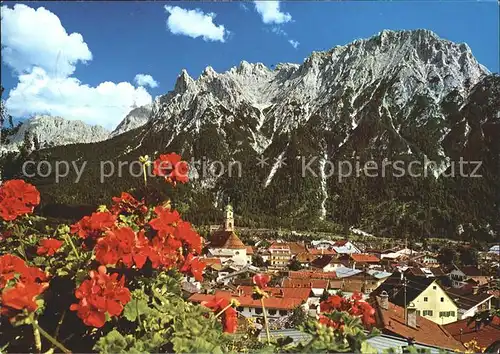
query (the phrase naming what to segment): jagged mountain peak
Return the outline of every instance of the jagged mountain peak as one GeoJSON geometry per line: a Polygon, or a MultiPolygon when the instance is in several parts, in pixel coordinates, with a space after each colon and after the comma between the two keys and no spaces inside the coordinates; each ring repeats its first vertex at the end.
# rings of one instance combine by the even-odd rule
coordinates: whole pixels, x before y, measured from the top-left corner
{"type": "MultiPolygon", "coordinates": [[[[167,125],[168,129],[177,132],[202,125],[201,118],[208,108],[215,114],[221,109],[235,113],[248,105],[262,112],[255,118],[259,123],[255,133],[259,135],[258,127],[268,126],[272,135],[277,131],[286,131],[300,122],[289,119],[290,105],[302,106],[299,121],[306,121],[314,114],[319,114],[333,97],[347,97],[345,92],[350,92],[348,100],[341,103],[354,114],[360,107],[354,107],[356,99],[364,95],[373,95],[373,90],[382,85],[389,85],[386,93],[387,99],[401,109],[417,95],[425,95],[437,103],[454,90],[466,92],[482,78],[489,73],[473,56],[468,46],[442,39],[430,30],[413,30],[391,31],[385,30],[370,38],[357,40],[351,43],[324,51],[313,52],[302,64],[277,64],[273,70],[260,63],[252,64],[246,61],[222,73],[218,73],[209,65],[195,81],[183,70],[178,77],[174,90],[159,100],[164,108],[154,119],[167,125]]],[[[224,120],[220,117],[217,124],[224,124],[224,120]]]]}
{"type": "Polygon", "coordinates": [[[131,110],[110,135],[110,137],[114,137],[118,135],[122,134],[128,131],[142,126],[148,122],[152,109],[153,105],[152,103],[147,105],[135,108],[131,110]]]}

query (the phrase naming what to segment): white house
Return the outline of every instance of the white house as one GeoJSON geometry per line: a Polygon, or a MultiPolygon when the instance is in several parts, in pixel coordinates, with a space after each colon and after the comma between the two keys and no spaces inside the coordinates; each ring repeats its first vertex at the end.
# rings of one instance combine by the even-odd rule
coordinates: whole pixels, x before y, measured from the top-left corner
{"type": "MultiPolygon", "coordinates": [[[[297,307],[302,307],[305,311],[309,311],[308,302],[310,294],[310,288],[267,288],[264,290],[271,294],[271,297],[265,299],[264,302],[268,318],[274,320],[279,320],[290,316],[297,307]]],[[[212,294],[193,294],[188,300],[195,303],[200,303],[204,301],[211,301],[217,298],[235,299],[239,304],[237,311],[242,315],[248,318],[263,318],[263,310],[261,301],[252,297],[253,287],[249,286],[239,286],[235,292],[223,291],[219,290],[212,294]]]]}
{"type": "Polygon", "coordinates": [[[460,267],[455,266],[453,270],[448,273],[448,277],[452,280],[452,286],[455,288],[459,288],[463,287],[468,284],[468,281],[473,281],[479,285],[483,285],[488,283],[490,277],[486,275],[478,268],[474,266],[468,266],[460,267]]]}
{"type": "Polygon", "coordinates": [[[344,254],[361,253],[361,250],[357,247],[351,242],[347,240],[342,240],[340,241],[336,241],[332,248],[334,250],[339,254],[344,254]]]}
{"type": "Polygon", "coordinates": [[[478,293],[478,287],[473,287],[471,291],[467,289],[462,288],[456,289],[451,288],[446,291],[450,298],[452,298],[457,305],[458,309],[458,320],[465,319],[463,318],[473,317],[476,313],[492,309],[492,303],[494,295],[486,293],[478,293]]]}
{"type": "Polygon", "coordinates": [[[316,249],[333,249],[334,244],[335,246],[335,241],[325,240],[313,240],[312,242],[311,240],[311,245],[316,249]]]}

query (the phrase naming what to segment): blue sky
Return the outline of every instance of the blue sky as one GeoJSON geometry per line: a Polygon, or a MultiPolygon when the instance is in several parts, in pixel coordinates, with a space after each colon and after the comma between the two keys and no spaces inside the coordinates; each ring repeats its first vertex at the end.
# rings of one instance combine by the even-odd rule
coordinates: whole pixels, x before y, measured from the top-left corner
{"type": "Polygon", "coordinates": [[[196,79],[208,64],[218,71],[224,71],[244,60],[251,62],[261,62],[269,66],[282,62],[302,62],[312,51],[325,50],[337,45],[344,45],[355,39],[369,37],[385,29],[430,29],[442,37],[457,42],[467,42],[476,58],[492,72],[499,72],[498,2],[494,0],[480,1],[408,1],[292,2],[226,2],[35,2],[17,6],[10,1],[2,6],[2,84],[8,93],[7,106],[15,117],[28,117],[36,113],[48,113],[72,119],[80,119],[112,129],[133,106],[147,103],[151,98],[171,90],[180,71],[184,68],[196,79]]]}

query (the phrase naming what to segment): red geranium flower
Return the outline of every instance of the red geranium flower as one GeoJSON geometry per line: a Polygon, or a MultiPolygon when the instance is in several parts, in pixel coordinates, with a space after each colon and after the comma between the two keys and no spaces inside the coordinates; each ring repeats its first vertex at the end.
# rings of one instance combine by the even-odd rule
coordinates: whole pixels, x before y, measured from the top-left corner
{"type": "Polygon", "coordinates": [[[338,295],[333,295],[329,297],[328,298],[328,299],[320,303],[320,310],[323,312],[329,312],[333,310],[340,310],[342,305],[343,297],[342,297],[338,295]]]}
{"type": "Polygon", "coordinates": [[[0,185],[0,217],[7,221],[11,221],[22,215],[28,214],[33,212],[34,207],[40,203],[40,195],[37,189],[32,185],[22,180],[9,180],[0,185]]]}
{"type": "Polygon", "coordinates": [[[342,332],[344,329],[344,324],[334,321],[331,319],[323,315],[320,315],[318,321],[319,323],[332,328],[340,330],[342,332]]]}
{"type": "Polygon", "coordinates": [[[177,241],[170,237],[166,240],[161,237],[157,236],[152,239],[150,248],[149,257],[152,263],[152,268],[158,268],[161,266],[168,269],[176,265],[180,257],[179,247],[171,244],[178,242],[178,246],[181,244],[177,241]]]}
{"type": "Polygon", "coordinates": [[[81,301],[77,304],[72,304],[70,308],[73,311],[77,311],[77,315],[81,318],[86,325],[99,328],[103,326],[106,320],[106,312],[110,317],[120,315],[123,310],[123,306],[127,304],[131,298],[129,289],[124,286],[125,278],[117,279],[119,275],[115,273],[110,275],[106,273],[106,267],[100,266],[97,272],[93,271],[90,272],[90,280],[85,280],[75,292],[75,297],[81,301]]]}
{"type": "Polygon", "coordinates": [[[238,322],[237,321],[237,311],[233,307],[229,307],[231,301],[226,299],[222,297],[215,295],[212,301],[205,301],[201,302],[201,305],[211,309],[216,315],[224,310],[221,316],[223,326],[225,333],[232,333],[236,332],[238,322]]]}
{"type": "Polygon", "coordinates": [[[355,292],[351,295],[351,299],[356,300],[354,301],[358,301],[362,300],[363,297],[361,293],[359,292],[355,292]]]}
{"type": "Polygon", "coordinates": [[[50,256],[56,253],[63,243],[64,242],[56,239],[48,238],[50,239],[43,239],[40,241],[40,245],[37,249],[37,253],[38,255],[42,255],[46,254],[50,256]]]}
{"type": "Polygon", "coordinates": [[[188,182],[188,175],[189,167],[186,161],[181,161],[181,156],[175,153],[171,153],[164,155],[160,155],[158,159],[154,161],[154,167],[153,171],[154,175],[164,177],[166,181],[175,185],[177,182],[184,183],[188,182]]]}
{"type": "Polygon", "coordinates": [[[25,262],[20,258],[13,255],[7,254],[0,257],[0,288],[4,288],[9,280],[14,279],[16,274],[24,274],[27,269],[25,262]]]}
{"type": "Polygon", "coordinates": [[[164,237],[167,235],[174,235],[176,224],[181,221],[180,214],[176,211],[170,211],[169,209],[158,206],[154,210],[157,215],[157,218],[152,219],[149,223],[153,229],[158,231],[161,236],[164,237]]]}
{"type": "Polygon", "coordinates": [[[76,234],[80,237],[85,239],[90,238],[95,239],[101,236],[104,231],[114,226],[117,217],[109,212],[95,212],[90,216],[86,216],[77,223],[71,226],[71,233],[76,234]]]}
{"type": "Polygon", "coordinates": [[[253,283],[262,289],[266,287],[267,287],[268,283],[270,282],[271,278],[269,275],[263,274],[257,274],[253,276],[253,283]]]}
{"type": "Polygon", "coordinates": [[[321,312],[326,313],[334,311],[339,311],[346,312],[352,316],[359,317],[365,326],[368,327],[375,323],[375,311],[371,305],[366,302],[362,300],[362,294],[357,292],[352,295],[350,299],[342,297],[338,295],[334,295],[329,297],[326,301],[321,302],[320,307],[321,312]]]}
{"type": "MultiPolygon", "coordinates": [[[[18,282],[14,287],[4,290],[2,294],[2,306],[8,307],[7,311],[8,310],[14,309],[15,310],[21,310],[25,309],[31,312],[36,310],[39,307],[36,303],[36,297],[42,293],[48,286],[48,283],[22,282],[18,282]]],[[[5,314],[6,311],[2,310],[5,314]]]]}
{"type": "Polygon", "coordinates": [[[43,281],[47,280],[47,275],[43,271],[36,267],[30,267],[26,265],[25,261],[18,257],[10,254],[5,254],[7,255],[0,256],[0,289],[5,287],[10,280],[14,279],[16,274],[20,275],[20,280],[24,282],[30,282],[43,281]]]}
{"type": "Polygon", "coordinates": [[[237,311],[232,307],[231,307],[227,309],[226,310],[222,316],[222,320],[224,331],[224,332],[229,333],[235,333],[237,329],[238,322],[237,315],[237,311]]]}
{"type": "Polygon", "coordinates": [[[112,197],[113,205],[111,208],[111,212],[116,215],[122,213],[143,215],[147,213],[148,209],[144,202],[136,200],[133,196],[128,193],[122,192],[121,197],[112,197]]]}
{"type": "Polygon", "coordinates": [[[188,247],[189,252],[193,251],[200,255],[202,248],[202,239],[200,235],[194,230],[189,222],[184,221],[180,221],[177,225],[174,234],[175,238],[180,240],[184,242],[188,247]]]}
{"type": "Polygon", "coordinates": [[[194,258],[193,254],[189,253],[185,260],[184,264],[181,268],[180,271],[184,273],[188,273],[192,274],[197,281],[202,281],[203,279],[203,271],[206,267],[206,263],[205,263],[198,258],[194,258]]]}
{"type": "Polygon", "coordinates": [[[122,227],[107,232],[106,235],[98,240],[95,250],[96,260],[105,265],[118,263],[121,260],[127,267],[131,267],[135,264],[140,269],[143,267],[147,259],[149,252],[149,241],[145,236],[143,230],[137,234],[129,227],[122,227]]]}

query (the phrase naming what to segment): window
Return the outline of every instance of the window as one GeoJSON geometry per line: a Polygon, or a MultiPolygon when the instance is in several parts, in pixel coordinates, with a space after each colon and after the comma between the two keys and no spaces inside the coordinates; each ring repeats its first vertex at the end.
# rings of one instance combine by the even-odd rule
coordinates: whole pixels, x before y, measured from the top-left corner
{"type": "Polygon", "coordinates": [[[279,310],[279,314],[282,316],[286,316],[288,313],[288,311],[284,310],[279,310]]]}
{"type": "Polygon", "coordinates": [[[255,308],[255,313],[258,314],[262,314],[263,313],[262,308],[255,308]]]}
{"type": "Polygon", "coordinates": [[[441,297],[440,300],[442,302],[444,302],[444,297],[441,297]]]}
{"type": "Polygon", "coordinates": [[[428,297],[424,297],[424,302],[428,302],[428,297]]]}
{"type": "Polygon", "coordinates": [[[441,312],[439,313],[439,317],[453,317],[455,316],[455,312],[453,311],[449,311],[445,312],[441,312]]]}
{"type": "Polygon", "coordinates": [[[433,315],[433,311],[431,310],[423,310],[423,316],[431,316],[433,315]]]}
{"type": "Polygon", "coordinates": [[[416,311],[417,315],[418,316],[422,315],[421,314],[420,310],[418,310],[416,311]]]}
{"type": "Polygon", "coordinates": [[[270,309],[269,311],[268,309],[268,314],[273,316],[277,314],[275,313],[278,312],[274,309],[270,309]]]}
{"type": "Polygon", "coordinates": [[[238,312],[242,312],[243,311],[243,307],[239,306],[238,308],[237,306],[237,310],[238,312]]]}
{"type": "Polygon", "coordinates": [[[435,284],[433,287],[433,290],[436,290],[437,288],[437,286],[435,284]]]}

